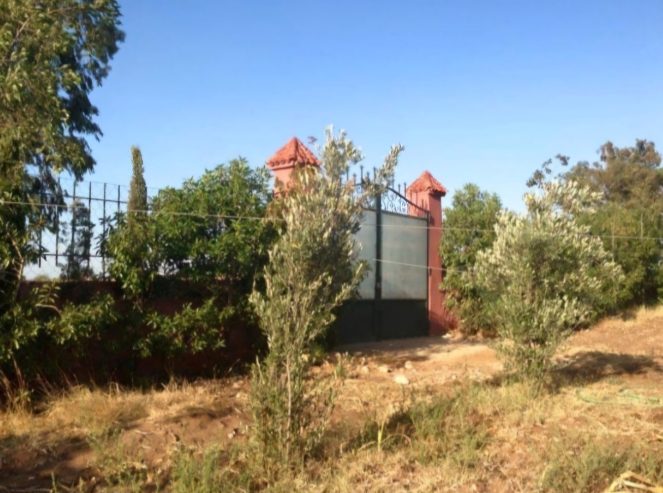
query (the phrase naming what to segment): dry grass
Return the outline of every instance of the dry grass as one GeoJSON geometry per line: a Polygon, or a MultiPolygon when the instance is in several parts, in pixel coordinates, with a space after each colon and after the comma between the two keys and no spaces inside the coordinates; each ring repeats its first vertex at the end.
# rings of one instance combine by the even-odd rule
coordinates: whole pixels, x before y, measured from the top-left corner
{"type": "MultiPolygon", "coordinates": [[[[660,430],[663,417],[663,396],[653,396],[651,390],[625,386],[623,381],[601,381],[590,385],[566,388],[555,394],[537,394],[525,384],[496,385],[462,382],[442,393],[414,391],[391,405],[366,410],[366,419],[355,428],[338,429],[339,434],[328,441],[334,445],[300,472],[286,471],[269,485],[268,491],[462,491],[474,488],[487,491],[597,491],[627,469],[634,470],[653,480],[663,482],[663,437],[660,430]]],[[[50,447],[66,438],[85,438],[90,448],[89,462],[104,479],[94,491],[148,491],[146,485],[165,485],[164,491],[220,492],[259,489],[267,484],[246,443],[239,441],[232,447],[210,448],[210,444],[170,447],[160,470],[151,470],[137,448],[127,448],[124,438],[137,425],[170,418],[195,409],[215,407],[215,384],[173,386],[157,392],[76,389],[51,403],[40,416],[12,414],[3,416],[1,431],[4,443],[8,430],[34,440],[27,447],[50,447]]]]}
{"type": "MultiPolygon", "coordinates": [[[[355,360],[348,371],[349,378],[324,445],[302,470],[283,470],[268,480],[244,436],[247,382],[241,379],[172,384],[150,391],[73,388],[63,395],[53,395],[37,413],[18,407],[0,414],[0,484],[26,489],[51,486],[51,473],[60,485],[82,491],[147,491],[204,493],[234,491],[388,492],[477,491],[505,492],[518,491],[599,491],[628,469],[663,484],[663,335],[663,308],[641,310],[626,320],[615,318],[602,321],[593,329],[576,335],[565,351],[567,369],[560,373],[561,387],[555,393],[539,393],[523,383],[472,382],[473,371],[464,360],[450,370],[450,363],[460,352],[415,362],[411,386],[397,386],[392,380],[394,374],[377,371],[384,355],[355,360]],[[453,371],[460,376],[454,380],[426,378],[439,360],[443,372],[453,371]],[[367,365],[372,368],[368,374],[360,370],[367,365]]],[[[480,357],[475,344],[466,358],[480,357]]]]}

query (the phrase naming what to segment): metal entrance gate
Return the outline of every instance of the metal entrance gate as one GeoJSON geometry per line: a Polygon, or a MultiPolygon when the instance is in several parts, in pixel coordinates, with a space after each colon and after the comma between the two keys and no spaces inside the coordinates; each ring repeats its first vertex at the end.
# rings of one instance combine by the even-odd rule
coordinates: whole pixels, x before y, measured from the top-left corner
{"type": "Polygon", "coordinates": [[[360,231],[355,236],[361,247],[360,258],[368,263],[369,272],[359,288],[359,299],[347,302],[340,310],[333,331],[336,344],[344,344],[398,338],[425,336],[428,332],[427,295],[428,291],[428,212],[410,201],[394,189],[389,189],[385,195],[376,199],[373,208],[365,211],[360,231]]]}

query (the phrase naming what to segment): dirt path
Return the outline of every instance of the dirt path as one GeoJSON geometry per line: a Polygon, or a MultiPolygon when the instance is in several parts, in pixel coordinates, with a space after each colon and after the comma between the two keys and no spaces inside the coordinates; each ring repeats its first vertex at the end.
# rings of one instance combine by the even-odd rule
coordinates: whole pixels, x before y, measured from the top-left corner
{"type": "Polygon", "coordinates": [[[362,381],[375,383],[391,381],[406,382],[401,377],[405,377],[410,385],[422,386],[441,385],[458,379],[467,378],[478,380],[486,378],[500,371],[502,367],[494,350],[488,344],[477,342],[468,342],[450,336],[438,338],[420,338],[384,341],[342,347],[338,350],[351,356],[355,375],[362,381]]]}
{"type": "MultiPolygon", "coordinates": [[[[464,340],[458,336],[448,335],[440,338],[417,338],[350,345],[339,348],[339,352],[345,352],[352,357],[354,376],[361,381],[377,383],[395,382],[397,376],[402,375],[407,378],[408,384],[425,386],[440,385],[462,378],[481,380],[499,373],[502,367],[491,342],[476,342],[464,340]]],[[[663,376],[660,371],[663,366],[663,308],[652,310],[643,310],[620,317],[606,319],[589,329],[577,332],[562,347],[557,359],[570,370],[593,373],[601,376],[620,375],[633,378],[637,376],[657,382],[663,376]]]]}

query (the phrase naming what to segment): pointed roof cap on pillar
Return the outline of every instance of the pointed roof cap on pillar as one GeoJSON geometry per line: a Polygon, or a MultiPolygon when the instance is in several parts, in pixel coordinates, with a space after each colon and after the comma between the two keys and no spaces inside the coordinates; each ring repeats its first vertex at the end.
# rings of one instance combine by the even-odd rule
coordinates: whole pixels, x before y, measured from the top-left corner
{"type": "Polygon", "coordinates": [[[445,196],[447,192],[446,188],[437,180],[432,175],[429,171],[424,171],[420,177],[418,178],[407,187],[407,192],[427,192],[437,196],[445,196]]]}
{"type": "Polygon", "coordinates": [[[267,167],[273,170],[283,168],[292,167],[296,165],[308,165],[319,166],[319,161],[310,149],[308,149],[298,138],[293,137],[270,158],[266,162],[267,167]]]}

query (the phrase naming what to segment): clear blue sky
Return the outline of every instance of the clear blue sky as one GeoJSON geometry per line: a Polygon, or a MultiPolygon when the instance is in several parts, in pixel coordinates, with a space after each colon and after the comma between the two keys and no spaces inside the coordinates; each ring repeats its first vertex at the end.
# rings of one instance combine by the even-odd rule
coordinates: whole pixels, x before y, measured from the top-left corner
{"type": "Polygon", "coordinates": [[[506,206],[518,209],[527,178],[542,161],[560,152],[576,160],[596,160],[596,149],[609,138],[619,146],[631,145],[636,138],[649,138],[663,147],[663,0],[529,1],[367,1],[184,1],[128,0],[122,2],[126,40],[113,62],[113,70],[103,86],[93,94],[104,137],[91,145],[98,164],[92,179],[127,184],[130,178],[130,146],[137,143],[143,150],[148,186],[178,185],[185,178],[242,154],[257,167],[292,136],[321,136],[328,123],[345,129],[364,151],[368,167],[380,162],[390,145],[399,142],[406,146],[398,173],[398,181],[411,181],[427,168],[452,191],[468,181],[500,194],[506,206]]]}

